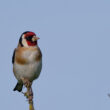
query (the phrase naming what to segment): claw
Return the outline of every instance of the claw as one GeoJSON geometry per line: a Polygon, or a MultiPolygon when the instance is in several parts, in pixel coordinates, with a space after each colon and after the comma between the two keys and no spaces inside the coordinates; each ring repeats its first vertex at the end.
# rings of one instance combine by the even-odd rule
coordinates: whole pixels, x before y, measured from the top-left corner
{"type": "Polygon", "coordinates": [[[28,100],[29,97],[29,93],[27,92],[21,92],[28,100]]]}

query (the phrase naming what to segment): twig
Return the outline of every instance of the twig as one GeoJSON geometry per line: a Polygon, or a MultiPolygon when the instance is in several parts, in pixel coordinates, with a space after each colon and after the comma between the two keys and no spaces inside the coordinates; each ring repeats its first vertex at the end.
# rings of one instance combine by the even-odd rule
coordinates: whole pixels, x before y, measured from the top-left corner
{"type": "Polygon", "coordinates": [[[33,94],[32,87],[28,88],[27,89],[27,90],[29,94],[28,100],[29,104],[29,110],[34,110],[33,99],[33,94]]]}
{"type": "Polygon", "coordinates": [[[28,100],[29,106],[29,110],[34,110],[33,99],[33,95],[32,86],[31,88],[32,84],[29,80],[22,78],[23,83],[26,88],[27,88],[27,92],[25,93],[21,92],[24,94],[24,97],[25,95],[28,100]]]}

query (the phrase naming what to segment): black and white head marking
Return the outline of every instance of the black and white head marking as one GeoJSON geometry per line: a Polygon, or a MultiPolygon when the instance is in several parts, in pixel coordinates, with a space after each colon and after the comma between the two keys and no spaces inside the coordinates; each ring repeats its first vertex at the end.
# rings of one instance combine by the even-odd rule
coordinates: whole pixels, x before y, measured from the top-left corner
{"type": "Polygon", "coordinates": [[[19,45],[20,43],[21,47],[24,47],[23,43],[24,35],[25,34],[31,31],[27,31],[23,33],[22,34],[19,40],[19,45]]]}

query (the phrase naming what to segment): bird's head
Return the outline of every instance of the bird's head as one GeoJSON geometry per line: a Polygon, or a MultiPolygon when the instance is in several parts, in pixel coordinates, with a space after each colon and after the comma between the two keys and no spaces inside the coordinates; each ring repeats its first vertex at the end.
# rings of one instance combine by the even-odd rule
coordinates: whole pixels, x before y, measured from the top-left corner
{"type": "Polygon", "coordinates": [[[23,33],[22,34],[19,40],[19,42],[20,46],[24,47],[28,47],[37,46],[37,39],[38,41],[39,37],[37,37],[35,33],[30,31],[27,31],[23,33]]]}

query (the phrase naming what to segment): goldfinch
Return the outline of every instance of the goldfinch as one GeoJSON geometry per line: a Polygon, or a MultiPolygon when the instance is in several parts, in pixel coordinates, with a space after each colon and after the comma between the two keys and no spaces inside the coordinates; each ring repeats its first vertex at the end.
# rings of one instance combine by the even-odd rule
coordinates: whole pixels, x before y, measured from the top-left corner
{"type": "Polygon", "coordinates": [[[19,42],[17,48],[15,48],[12,58],[13,67],[13,71],[14,75],[18,81],[14,89],[12,90],[16,91],[16,90],[20,92],[22,91],[23,83],[22,78],[25,78],[28,79],[32,84],[33,80],[34,80],[38,78],[40,74],[42,67],[42,54],[39,47],[38,46],[38,39],[39,39],[34,32],[28,31],[27,31],[23,33],[22,34],[19,40],[19,42]]]}

